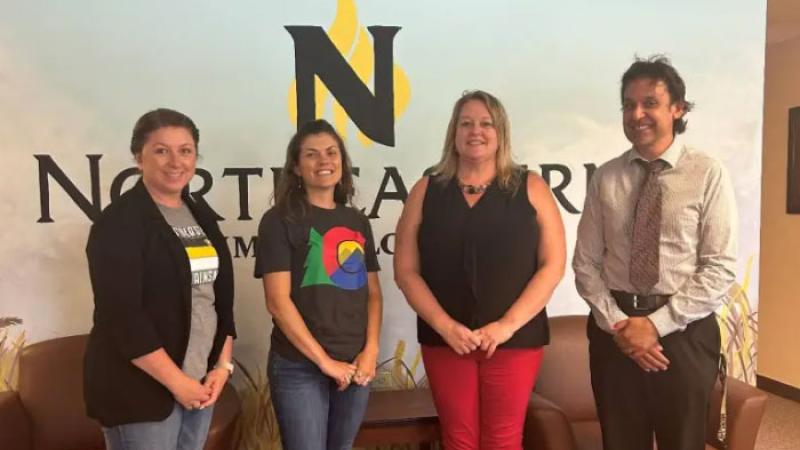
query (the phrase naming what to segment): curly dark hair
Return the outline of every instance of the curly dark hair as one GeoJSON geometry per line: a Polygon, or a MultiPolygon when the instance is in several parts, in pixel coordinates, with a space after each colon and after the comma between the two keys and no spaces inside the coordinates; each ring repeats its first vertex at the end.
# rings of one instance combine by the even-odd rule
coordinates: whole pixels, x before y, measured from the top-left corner
{"type": "MultiPolygon", "coordinates": [[[[621,79],[620,96],[621,102],[624,102],[624,92],[628,84],[633,81],[644,78],[650,79],[654,81],[661,81],[666,85],[670,98],[672,104],[679,103],[683,105],[684,112],[687,113],[693,109],[694,103],[686,100],[686,87],[683,80],[671,63],[670,59],[666,56],[662,54],[657,54],[646,58],[635,57],[634,63],[626,70],[621,79]]],[[[682,117],[678,118],[673,121],[673,133],[677,135],[682,133],[686,130],[687,124],[684,113],[682,117]]]]}

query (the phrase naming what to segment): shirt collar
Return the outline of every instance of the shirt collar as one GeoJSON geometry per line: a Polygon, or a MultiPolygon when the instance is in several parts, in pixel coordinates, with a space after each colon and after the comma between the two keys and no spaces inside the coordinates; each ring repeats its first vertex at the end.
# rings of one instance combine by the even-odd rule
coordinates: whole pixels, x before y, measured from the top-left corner
{"type": "MultiPolygon", "coordinates": [[[[667,163],[670,168],[674,168],[683,153],[684,149],[683,139],[679,135],[675,135],[672,143],[668,148],[659,158],[667,163]]],[[[627,159],[628,163],[631,163],[638,159],[646,160],[632,147],[628,152],[627,159]]]]}

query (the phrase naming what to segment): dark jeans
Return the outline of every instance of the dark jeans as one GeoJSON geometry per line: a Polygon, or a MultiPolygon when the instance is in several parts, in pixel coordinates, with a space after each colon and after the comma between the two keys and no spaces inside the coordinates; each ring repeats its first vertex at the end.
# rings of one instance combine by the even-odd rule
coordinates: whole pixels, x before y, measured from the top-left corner
{"type": "Polygon", "coordinates": [[[705,442],[708,402],[717,376],[720,356],[720,335],[715,316],[711,314],[706,318],[693,322],[682,332],[676,332],[660,339],[664,355],[671,361],[667,371],[646,372],[619,350],[611,335],[600,329],[592,316],[589,321],[587,332],[590,342],[590,361],[592,385],[602,430],[605,450],[652,450],[654,434],[659,450],[704,450],[705,442]]]}
{"type": "Polygon", "coordinates": [[[268,370],[272,399],[279,425],[283,450],[350,450],[354,439],[360,427],[366,409],[370,388],[352,384],[344,391],[338,391],[335,381],[322,373],[316,365],[309,361],[293,361],[280,356],[272,350],[269,355],[268,370]]]}

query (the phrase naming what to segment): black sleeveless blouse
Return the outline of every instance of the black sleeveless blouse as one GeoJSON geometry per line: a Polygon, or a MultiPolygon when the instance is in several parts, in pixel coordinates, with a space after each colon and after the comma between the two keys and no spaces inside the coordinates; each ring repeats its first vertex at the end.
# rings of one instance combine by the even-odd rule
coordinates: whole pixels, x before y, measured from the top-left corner
{"type": "MultiPolygon", "coordinates": [[[[536,218],[537,212],[528,199],[526,176],[524,172],[518,190],[513,194],[500,189],[495,180],[471,208],[467,203],[454,177],[444,185],[433,176],[429,177],[418,235],[418,241],[421,275],[444,310],[453,318],[471,329],[476,329],[501,318],[517,299],[537,270],[539,230],[536,218]]],[[[522,348],[543,346],[549,342],[549,331],[545,309],[516,332],[512,338],[498,348],[522,348]]],[[[417,321],[419,343],[427,345],[447,345],[443,339],[419,317],[417,321]]]]}

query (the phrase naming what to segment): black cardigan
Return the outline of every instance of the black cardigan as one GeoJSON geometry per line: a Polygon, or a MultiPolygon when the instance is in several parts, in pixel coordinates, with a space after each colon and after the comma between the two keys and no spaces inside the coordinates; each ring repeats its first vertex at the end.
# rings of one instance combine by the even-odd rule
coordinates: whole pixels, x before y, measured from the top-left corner
{"type": "MultiPolygon", "coordinates": [[[[178,366],[182,365],[188,343],[191,323],[191,272],[187,254],[181,242],[166,221],[140,179],[135,186],[106,208],[92,226],[86,249],[95,306],[93,318],[94,324],[89,337],[84,362],[84,394],[88,415],[107,426],[146,421],[161,421],[169,415],[174,405],[174,398],[167,388],[143,371],[132,364],[131,360],[162,348],[178,366]]],[[[218,325],[209,359],[209,367],[216,363],[227,335],[235,337],[233,314],[233,276],[231,258],[226,242],[210,210],[184,194],[184,201],[215,248],[219,259],[218,275],[214,287],[218,325]]]]}

